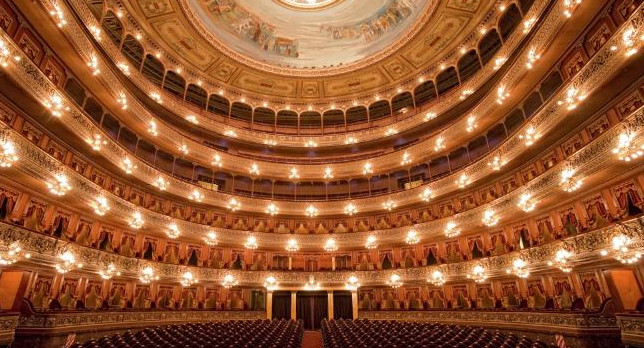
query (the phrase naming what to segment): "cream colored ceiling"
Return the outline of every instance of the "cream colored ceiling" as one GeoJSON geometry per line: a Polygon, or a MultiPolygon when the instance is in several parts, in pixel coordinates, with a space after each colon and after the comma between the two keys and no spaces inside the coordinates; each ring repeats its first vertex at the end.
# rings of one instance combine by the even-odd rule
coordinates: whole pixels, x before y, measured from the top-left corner
{"type": "Polygon", "coordinates": [[[139,0],[128,3],[138,23],[164,52],[188,66],[207,74],[215,80],[249,93],[271,98],[290,99],[347,98],[415,82],[428,66],[447,59],[445,55],[464,42],[470,41],[477,32],[477,27],[494,4],[492,0],[449,0],[445,1],[403,0],[349,0],[314,11],[297,11],[270,0],[139,0]],[[291,22],[295,23],[298,18],[315,14],[337,14],[338,22],[327,20],[327,24],[354,26],[399,1],[412,7],[415,12],[402,19],[397,27],[374,39],[374,43],[366,43],[363,36],[349,41],[355,42],[353,50],[346,49],[345,43],[330,39],[324,48],[319,36],[306,37],[313,31],[294,32],[289,25],[300,28],[305,24],[290,24],[282,18],[286,12],[292,16],[291,22]],[[226,27],[228,21],[214,21],[213,5],[230,4],[257,13],[257,20],[281,24],[279,35],[296,36],[303,56],[306,49],[307,60],[298,63],[299,58],[282,56],[266,52],[253,40],[226,27]],[[316,44],[305,48],[308,39],[316,44]],[[310,63],[317,68],[304,68],[310,63]],[[315,51],[323,52],[316,58],[315,51]],[[350,12],[338,12],[344,8],[350,12]]]}

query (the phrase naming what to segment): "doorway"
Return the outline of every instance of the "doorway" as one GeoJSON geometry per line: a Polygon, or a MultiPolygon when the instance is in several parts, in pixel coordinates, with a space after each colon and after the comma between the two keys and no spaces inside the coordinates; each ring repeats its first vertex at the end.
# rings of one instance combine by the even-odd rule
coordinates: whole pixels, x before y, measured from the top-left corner
{"type": "Polygon", "coordinates": [[[321,323],[323,319],[328,318],[328,296],[326,291],[297,291],[296,306],[297,319],[303,320],[304,328],[306,330],[319,330],[321,327],[321,323]]]}

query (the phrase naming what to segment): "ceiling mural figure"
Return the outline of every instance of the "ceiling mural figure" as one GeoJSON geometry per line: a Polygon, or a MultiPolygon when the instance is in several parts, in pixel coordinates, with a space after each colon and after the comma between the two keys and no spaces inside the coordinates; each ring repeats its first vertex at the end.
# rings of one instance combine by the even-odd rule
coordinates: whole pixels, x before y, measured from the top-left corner
{"type": "Polygon", "coordinates": [[[237,0],[189,0],[189,4],[212,34],[238,52],[262,62],[278,66],[301,68],[319,68],[345,65],[372,56],[402,38],[431,2],[420,0],[289,0],[267,1],[237,0]]]}

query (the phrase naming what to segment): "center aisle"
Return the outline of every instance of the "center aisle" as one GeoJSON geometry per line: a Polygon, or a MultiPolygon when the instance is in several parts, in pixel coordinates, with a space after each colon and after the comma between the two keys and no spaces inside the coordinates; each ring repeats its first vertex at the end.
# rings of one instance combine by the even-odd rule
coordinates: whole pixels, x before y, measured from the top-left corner
{"type": "Polygon", "coordinates": [[[323,344],[322,335],[320,331],[305,331],[303,335],[302,346],[302,348],[322,348],[323,344]]]}

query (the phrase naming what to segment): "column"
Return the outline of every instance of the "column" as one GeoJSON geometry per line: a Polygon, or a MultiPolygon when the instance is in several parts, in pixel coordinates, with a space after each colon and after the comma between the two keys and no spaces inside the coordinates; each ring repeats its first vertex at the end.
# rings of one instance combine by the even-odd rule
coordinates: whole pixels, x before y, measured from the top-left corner
{"type": "Polygon", "coordinates": [[[292,257],[290,254],[288,257],[288,269],[289,271],[292,270],[292,257]]]}
{"type": "Polygon", "coordinates": [[[291,291],[291,317],[294,321],[297,317],[296,306],[296,297],[297,291],[291,291]]]}
{"type": "Polygon", "coordinates": [[[351,292],[352,300],[352,306],[353,318],[354,320],[358,319],[358,296],[357,291],[353,291],[351,292]]]}
{"type": "Polygon", "coordinates": [[[272,307],[273,295],[273,291],[267,291],[266,303],[266,307],[267,319],[272,319],[272,307]]]}
{"type": "Polygon", "coordinates": [[[327,292],[328,298],[328,319],[330,320],[334,318],[334,307],[333,296],[333,292],[334,291],[330,290],[327,292]]]}
{"type": "Polygon", "coordinates": [[[336,267],[336,260],[335,255],[332,255],[332,271],[335,271],[336,267]]]}

